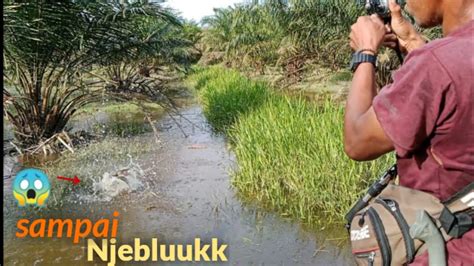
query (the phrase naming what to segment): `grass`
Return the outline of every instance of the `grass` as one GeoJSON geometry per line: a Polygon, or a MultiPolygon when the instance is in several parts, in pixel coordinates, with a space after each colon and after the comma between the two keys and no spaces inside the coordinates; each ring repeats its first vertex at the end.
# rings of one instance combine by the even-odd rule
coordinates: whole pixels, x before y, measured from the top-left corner
{"type": "Polygon", "coordinates": [[[346,70],[342,70],[337,72],[332,76],[330,77],[330,81],[334,82],[345,81],[351,81],[352,79],[352,74],[350,71],[346,70]]]}
{"type": "Polygon", "coordinates": [[[239,73],[235,71],[225,71],[219,68],[214,67],[206,70],[199,71],[191,78],[195,83],[197,90],[199,90],[199,97],[203,107],[204,114],[210,123],[216,131],[225,132],[237,119],[240,116],[253,111],[263,104],[270,95],[270,91],[266,89],[266,84],[262,82],[254,82],[244,77],[239,73]]]}
{"type": "Polygon", "coordinates": [[[239,165],[239,171],[235,173],[233,183],[239,191],[271,206],[284,214],[298,218],[310,223],[316,222],[321,217],[338,222],[342,221],[343,215],[354,202],[361,191],[365,190],[370,180],[377,176],[390,165],[391,159],[387,157],[369,163],[360,163],[350,160],[343,151],[342,134],[343,108],[327,100],[316,105],[298,98],[278,97],[270,100],[259,110],[239,120],[229,133],[239,165]]]}
{"type": "Polygon", "coordinates": [[[137,135],[152,131],[151,126],[145,122],[143,118],[139,118],[135,117],[133,120],[127,121],[121,117],[117,115],[110,115],[110,122],[105,123],[101,124],[96,124],[92,126],[92,132],[99,135],[108,136],[128,137],[137,135]]]}
{"type": "Polygon", "coordinates": [[[210,77],[205,69],[203,74],[198,73],[191,77],[195,79],[201,75],[206,77],[206,81],[199,90],[200,98],[207,110],[205,114],[211,124],[232,121],[225,132],[231,141],[238,163],[238,168],[233,174],[232,182],[244,199],[256,200],[265,206],[277,210],[281,215],[293,217],[312,224],[329,221],[335,223],[342,222],[345,213],[373,179],[391,165],[393,158],[388,155],[374,161],[361,163],[350,160],[344,153],[342,141],[343,107],[326,97],[320,102],[309,102],[298,96],[284,96],[270,93],[270,88],[263,83],[255,83],[232,71],[220,73],[218,77],[210,77]],[[242,108],[248,98],[237,100],[233,97],[237,95],[251,95],[243,92],[248,89],[252,92],[251,97],[252,103],[258,102],[259,106],[254,106],[242,113],[242,108]],[[224,105],[226,110],[218,115],[211,112],[221,109],[224,105]],[[255,87],[267,92],[254,93],[255,87]],[[215,116],[221,117],[216,121],[215,116]]]}

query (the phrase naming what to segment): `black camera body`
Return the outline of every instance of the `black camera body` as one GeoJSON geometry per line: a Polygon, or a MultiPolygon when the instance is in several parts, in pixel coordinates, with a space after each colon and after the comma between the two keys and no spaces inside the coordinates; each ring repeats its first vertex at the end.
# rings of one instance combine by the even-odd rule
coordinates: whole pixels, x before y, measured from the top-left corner
{"type": "MultiPolygon", "coordinates": [[[[356,1],[359,6],[363,6],[369,15],[374,14],[375,14],[379,15],[382,19],[387,20],[390,18],[389,0],[356,0],[356,1]]],[[[403,7],[404,6],[406,1],[404,0],[396,0],[396,3],[403,7]]]]}

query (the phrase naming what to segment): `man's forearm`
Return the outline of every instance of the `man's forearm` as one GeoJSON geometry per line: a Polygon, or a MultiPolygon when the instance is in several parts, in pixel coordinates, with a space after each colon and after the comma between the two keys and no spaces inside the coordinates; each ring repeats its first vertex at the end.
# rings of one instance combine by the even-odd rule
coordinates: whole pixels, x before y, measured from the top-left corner
{"type": "Polygon", "coordinates": [[[345,127],[344,131],[346,136],[353,136],[357,131],[357,120],[371,107],[373,98],[376,96],[375,75],[375,67],[370,63],[361,63],[356,70],[354,74],[346,105],[345,120],[345,127]]]}
{"type": "Polygon", "coordinates": [[[353,55],[352,68],[359,62],[363,62],[358,65],[354,74],[346,105],[344,121],[344,152],[352,159],[361,161],[374,159],[394,149],[392,140],[388,137],[378,119],[372,104],[376,95],[375,74],[375,67],[373,63],[363,61],[374,61],[370,56],[361,56],[360,53],[375,54],[382,44],[387,32],[387,27],[377,15],[359,17],[356,23],[351,26],[351,32],[349,36],[351,48],[360,54],[353,55]]]}

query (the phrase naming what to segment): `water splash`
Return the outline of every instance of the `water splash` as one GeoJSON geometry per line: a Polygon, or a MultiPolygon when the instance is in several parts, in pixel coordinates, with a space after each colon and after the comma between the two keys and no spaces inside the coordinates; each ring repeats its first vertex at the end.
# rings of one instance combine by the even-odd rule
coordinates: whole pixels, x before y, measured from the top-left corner
{"type": "Polygon", "coordinates": [[[104,201],[110,201],[114,198],[120,195],[126,194],[140,190],[143,190],[146,186],[144,182],[144,178],[145,174],[141,167],[130,159],[130,163],[126,167],[122,167],[114,173],[105,172],[102,176],[94,180],[92,184],[93,194],[95,200],[104,201]]]}

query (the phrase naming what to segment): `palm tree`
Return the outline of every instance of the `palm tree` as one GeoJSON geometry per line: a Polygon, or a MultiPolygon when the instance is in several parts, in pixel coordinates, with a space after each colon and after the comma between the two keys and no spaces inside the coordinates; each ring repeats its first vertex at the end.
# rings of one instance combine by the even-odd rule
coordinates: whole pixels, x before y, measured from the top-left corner
{"type": "Polygon", "coordinates": [[[254,1],[248,4],[240,5],[224,9],[215,9],[215,15],[204,20],[208,28],[203,39],[208,45],[210,50],[224,51],[229,61],[249,61],[251,66],[258,69],[261,65],[280,63],[284,65],[293,64],[295,60],[303,60],[314,59],[321,62],[325,66],[336,68],[345,66],[350,55],[350,49],[347,43],[347,38],[350,26],[354,20],[361,12],[351,0],[269,0],[265,1],[254,1]]]}
{"type": "Polygon", "coordinates": [[[11,103],[5,107],[4,112],[14,128],[15,139],[19,147],[26,148],[50,139],[63,130],[68,121],[78,108],[96,99],[96,91],[88,87],[82,76],[91,72],[93,67],[109,65],[138,57],[144,50],[153,48],[137,36],[131,29],[130,24],[135,17],[152,17],[170,24],[178,24],[175,16],[155,2],[139,1],[76,1],[72,0],[62,1],[51,1],[37,0],[28,2],[7,0],[4,4],[4,65],[6,69],[3,79],[11,85],[7,90],[11,103]]]}
{"type": "Polygon", "coordinates": [[[133,16],[130,22],[125,26],[141,46],[135,53],[128,54],[119,61],[112,61],[103,63],[107,83],[106,87],[109,91],[120,92],[134,92],[145,93],[151,96],[161,93],[162,87],[160,83],[161,72],[177,71],[182,72],[187,72],[190,68],[191,64],[195,63],[200,57],[200,53],[195,49],[195,45],[198,40],[196,36],[199,35],[200,30],[197,26],[180,20],[168,21],[155,16],[133,16]],[[153,71],[158,74],[150,78],[153,71]]]}
{"type": "Polygon", "coordinates": [[[240,5],[224,9],[216,9],[214,16],[206,18],[203,21],[208,29],[202,40],[207,44],[207,52],[214,51],[224,52],[226,61],[238,66],[248,65],[262,72],[264,65],[276,61],[276,53],[281,37],[282,32],[275,24],[274,19],[268,11],[267,7],[254,2],[255,3],[240,5]]]}
{"type": "MultiPolygon", "coordinates": [[[[298,81],[305,65],[314,64],[335,70],[347,67],[352,52],[349,46],[348,39],[351,25],[356,21],[357,17],[364,14],[363,8],[357,5],[355,0],[266,0],[262,1],[252,1],[248,3],[222,9],[216,9],[214,15],[206,18],[204,24],[206,28],[203,38],[206,48],[206,52],[221,53],[225,54],[224,60],[230,65],[240,68],[249,65],[254,69],[262,71],[264,65],[276,65],[282,67],[288,77],[295,77],[298,81]]],[[[378,81],[381,86],[390,81],[391,72],[399,66],[397,60],[379,61],[378,81]]],[[[431,38],[440,36],[439,30],[422,31],[431,38]]]]}

